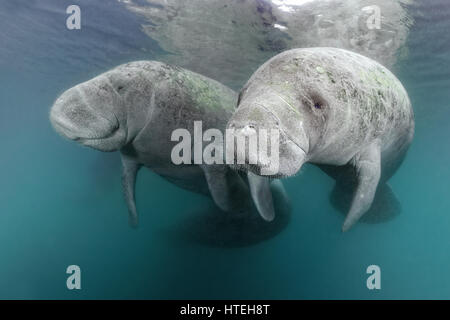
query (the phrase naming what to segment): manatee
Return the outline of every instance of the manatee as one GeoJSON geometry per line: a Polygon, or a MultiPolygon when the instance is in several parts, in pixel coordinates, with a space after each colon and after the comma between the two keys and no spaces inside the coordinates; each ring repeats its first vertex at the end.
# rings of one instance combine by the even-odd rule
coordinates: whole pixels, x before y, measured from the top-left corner
{"type": "MultiPolygon", "coordinates": [[[[387,181],[396,171],[404,159],[414,134],[414,116],[408,94],[398,79],[386,68],[367,57],[342,49],[320,47],[289,50],[277,55],[258,68],[240,92],[237,110],[229,121],[228,128],[234,129],[237,136],[242,135],[247,138],[263,128],[279,130],[279,169],[271,177],[287,177],[295,175],[306,162],[316,165],[327,174],[336,180],[336,188],[342,190],[333,194],[345,194],[351,188],[350,206],[341,230],[346,231],[371,208],[377,190],[390,193],[387,181]]],[[[258,163],[250,166],[248,161],[236,168],[260,174],[267,163],[268,159],[258,159],[258,163]]],[[[377,198],[382,199],[391,199],[394,194],[388,194],[377,198]]]]}
{"type": "MultiPolygon", "coordinates": [[[[106,152],[120,151],[122,161],[122,184],[129,212],[129,221],[132,226],[137,226],[138,216],[135,201],[135,184],[138,171],[142,167],[146,167],[178,186],[191,191],[211,196],[217,206],[222,210],[228,212],[250,212],[249,208],[256,205],[262,216],[274,216],[270,181],[253,174],[246,176],[234,171],[226,164],[200,165],[181,164],[175,165],[171,160],[171,151],[178,141],[171,141],[171,134],[176,129],[185,128],[193,135],[193,123],[198,120],[202,121],[203,131],[213,127],[223,131],[236,106],[237,93],[216,81],[185,69],[155,61],[137,61],[121,65],[92,79],[67,90],[56,100],[50,111],[50,120],[55,130],[63,136],[82,145],[106,152]]],[[[271,188],[283,188],[278,183],[271,188]]]]}

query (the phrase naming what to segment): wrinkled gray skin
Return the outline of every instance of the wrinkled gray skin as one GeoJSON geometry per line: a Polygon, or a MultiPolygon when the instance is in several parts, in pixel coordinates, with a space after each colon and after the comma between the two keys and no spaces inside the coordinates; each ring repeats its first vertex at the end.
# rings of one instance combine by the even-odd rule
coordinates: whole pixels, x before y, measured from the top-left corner
{"type": "MultiPolygon", "coordinates": [[[[341,49],[329,48],[290,49],[269,60],[256,71],[240,93],[237,110],[231,119],[228,126],[235,129],[237,134],[254,134],[260,129],[280,129],[280,167],[276,177],[286,177],[295,175],[306,162],[318,165],[325,172],[336,180],[336,186],[348,187],[352,185],[353,199],[342,228],[345,232],[371,207],[378,184],[384,184],[393,175],[403,160],[414,135],[414,115],[407,93],[397,78],[387,69],[373,60],[358,54],[341,49]]],[[[259,175],[263,161],[257,165],[244,165],[244,168],[259,175]]]]}
{"type": "MultiPolygon", "coordinates": [[[[193,121],[202,120],[203,129],[216,128],[223,131],[236,106],[237,93],[213,80],[181,68],[154,61],[138,61],[123,65],[67,90],[55,102],[50,113],[50,119],[56,131],[65,137],[86,146],[105,152],[120,151],[122,159],[123,169],[122,181],[129,212],[130,224],[136,226],[138,221],[134,192],[137,173],[141,166],[147,167],[174,184],[186,189],[211,196],[219,208],[227,212],[245,211],[252,205],[251,196],[262,216],[271,221],[274,215],[269,180],[249,173],[247,182],[242,176],[225,165],[174,165],[171,160],[171,150],[178,142],[171,142],[171,134],[176,129],[183,128],[188,129],[193,137],[193,121]]],[[[276,182],[275,187],[282,188],[281,182],[276,182]]]]}

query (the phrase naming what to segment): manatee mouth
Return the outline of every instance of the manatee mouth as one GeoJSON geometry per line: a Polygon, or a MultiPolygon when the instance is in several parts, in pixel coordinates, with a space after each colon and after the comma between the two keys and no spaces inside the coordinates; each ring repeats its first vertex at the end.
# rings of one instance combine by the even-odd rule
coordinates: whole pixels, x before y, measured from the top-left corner
{"type": "Polygon", "coordinates": [[[98,136],[94,136],[78,137],[73,138],[74,141],[84,144],[91,142],[96,142],[96,141],[100,142],[100,141],[109,139],[114,137],[119,130],[120,128],[118,121],[117,124],[113,127],[112,127],[110,132],[107,134],[102,135],[98,136]]]}
{"type": "Polygon", "coordinates": [[[236,171],[251,172],[257,175],[266,177],[267,178],[275,179],[286,178],[294,176],[298,173],[300,169],[307,159],[307,152],[297,144],[286,136],[284,136],[282,141],[279,146],[279,155],[276,166],[278,170],[274,171],[268,171],[267,168],[275,164],[268,162],[263,164],[259,161],[255,164],[248,163],[247,158],[245,163],[241,164],[231,164],[230,167],[236,171]]]}
{"type": "Polygon", "coordinates": [[[90,147],[100,151],[107,152],[111,152],[116,151],[122,147],[125,143],[127,138],[126,131],[120,130],[120,126],[117,124],[108,134],[100,136],[76,137],[72,140],[86,147],[90,147]]]}
{"type": "MultiPolygon", "coordinates": [[[[261,175],[261,172],[262,166],[257,164],[250,164],[246,163],[244,164],[234,164],[230,165],[231,168],[237,171],[247,172],[251,172],[257,175],[261,175]]],[[[272,177],[276,178],[278,175],[279,174],[274,174],[266,177],[272,177]]]]}
{"type": "Polygon", "coordinates": [[[57,132],[71,140],[84,144],[86,142],[100,141],[106,139],[108,139],[114,136],[120,128],[119,120],[115,114],[112,121],[102,117],[101,119],[101,127],[106,128],[97,133],[96,130],[85,128],[79,128],[69,120],[68,121],[63,117],[59,117],[52,114],[51,121],[54,128],[57,132]]]}

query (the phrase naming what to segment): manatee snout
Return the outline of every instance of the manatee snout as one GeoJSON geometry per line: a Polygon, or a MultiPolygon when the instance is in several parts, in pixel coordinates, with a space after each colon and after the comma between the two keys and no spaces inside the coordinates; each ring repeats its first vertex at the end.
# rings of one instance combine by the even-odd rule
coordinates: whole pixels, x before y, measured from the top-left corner
{"type": "Polygon", "coordinates": [[[275,112],[272,112],[270,108],[256,103],[248,103],[240,106],[232,117],[228,123],[227,128],[233,130],[235,139],[234,152],[234,158],[237,163],[233,167],[239,170],[248,170],[256,174],[276,178],[294,175],[301,167],[306,160],[306,152],[297,145],[291,138],[288,131],[275,112]],[[238,140],[245,141],[245,148],[243,142],[240,146],[238,140]]]}
{"type": "Polygon", "coordinates": [[[254,173],[260,175],[274,175],[278,174],[279,165],[278,150],[280,142],[285,141],[286,137],[279,129],[279,125],[277,119],[269,113],[265,112],[262,107],[255,105],[239,108],[228,123],[227,129],[231,130],[235,139],[234,146],[234,154],[235,164],[233,167],[240,170],[249,170],[254,173]]]}
{"type": "Polygon", "coordinates": [[[103,101],[96,102],[95,95],[93,100],[91,90],[86,90],[83,85],[78,85],[66,91],[56,100],[51,109],[50,114],[50,121],[57,132],[68,139],[75,141],[83,145],[92,147],[102,151],[112,151],[116,150],[123,144],[127,134],[120,129],[121,125],[113,109],[112,99],[102,99],[103,101]]]}

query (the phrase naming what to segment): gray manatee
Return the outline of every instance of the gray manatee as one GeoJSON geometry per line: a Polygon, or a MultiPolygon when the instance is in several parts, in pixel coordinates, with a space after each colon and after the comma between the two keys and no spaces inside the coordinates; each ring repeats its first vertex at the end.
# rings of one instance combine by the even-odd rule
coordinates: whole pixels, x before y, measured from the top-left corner
{"type": "MultiPolygon", "coordinates": [[[[253,174],[246,176],[232,170],[229,166],[220,164],[206,165],[174,164],[171,160],[171,151],[178,142],[170,140],[174,129],[185,128],[193,135],[193,123],[198,120],[202,121],[203,131],[213,127],[223,131],[236,106],[237,94],[218,82],[182,68],[154,61],[138,61],[121,65],[86,82],[79,84],[63,93],[56,101],[50,111],[50,119],[55,130],[63,136],[84,145],[104,152],[120,151],[123,165],[122,181],[129,212],[130,225],[137,225],[138,217],[135,202],[135,184],[137,173],[141,166],[147,167],[174,184],[186,189],[211,196],[218,207],[226,212],[245,212],[255,204],[263,217],[274,217],[274,211],[269,180],[253,174]]],[[[283,188],[278,181],[272,187],[283,188]]]]}
{"type": "MultiPolygon", "coordinates": [[[[272,176],[277,177],[292,176],[298,172],[304,163],[308,162],[316,165],[336,180],[336,188],[351,189],[351,203],[342,230],[347,231],[372,205],[377,189],[391,191],[386,183],[399,167],[405,156],[414,134],[414,114],[406,91],[398,79],[388,70],[378,63],[366,57],[346,50],[326,47],[318,48],[295,49],[283,52],[269,60],[256,71],[240,92],[237,111],[230,120],[228,127],[234,129],[237,135],[249,136],[255,134],[260,129],[278,129],[280,133],[279,150],[279,171],[272,176]]],[[[268,165],[267,159],[261,159],[257,165],[244,164],[237,167],[260,174],[263,167],[268,165]]],[[[392,196],[381,196],[380,199],[392,198],[392,196]]]]}

